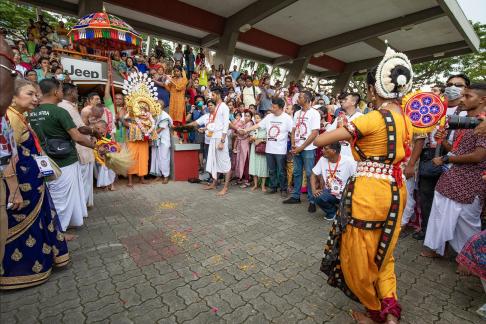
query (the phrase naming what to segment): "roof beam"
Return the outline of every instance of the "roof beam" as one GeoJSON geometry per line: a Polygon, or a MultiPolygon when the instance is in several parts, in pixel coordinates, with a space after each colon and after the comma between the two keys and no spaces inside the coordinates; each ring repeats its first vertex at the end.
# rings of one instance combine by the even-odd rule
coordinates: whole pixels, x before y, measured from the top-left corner
{"type": "Polygon", "coordinates": [[[283,55],[285,56],[276,57],[278,58],[273,59],[273,61],[272,65],[276,66],[283,65],[289,63],[290,65],[293,61],[293,59],[291,57],[287,56],[283,55]]]}
{"type": "Polygon", "coordinates": [[[204,37],[200,39],[200,46],[206,48],[211,47],[219,42],[219,35],[213,34],[209,34],[204,37]]]}
{"type": "Polygon", "coordinates": [[[78,6],[77,4],[64,1],[52,0],[22,0],[18,2],[36,6],[43,10],[51,10],[55,12],[77,17],[78,15],[78,6]]]}
{"type": "Polygon", "coordinates": [[[160,37],[176,42],[181,42],[193,45],[199,46],[201,42],[200,38],[171,30],[147,23],[138,21],[133,19],[117,15],[117,16],[126,22],[138,31],[144,33],[160,37]]]}
{"type": "Polygon", "coordinates": [[[385,53],[388,46],[386,43],[379,38],[377,37],[363,41],[370,46],[384,54],[385,53]]]}
{"type": "MultiPolygon", "coordinates": [[[[241,58],[253,60],[260,63],[264,63],[270,65],[272,65],[272,59],[269,58],[265,56],[249,52],[241,49],[235,48],[234,55],[239,57],[241,58]]],[[[214,50],[215,50],[217,46],[212,46],[214,47],[209,47],[214,50]]]]}
{"type": "Polygon", "coordinates": [[[329,71],[322,71],[324,72],[320,72],[319,75],[320,78],[328,78],[337,77],[339,74],[339,72],[329,71]]]}
{"type": "Polygon", "coordinates": [[[466,17],[463,11],[458,4],[457,0],[438,0],[439,5],[443,10],[449,17],[451,21],[464,38],[471,50],[475,52],[479,52],[480,44],[480,40],[470,23],[466,17]]]}
{"type": "Polygon", "coordinates": [[[298,57],[307,57],[320,52],[327,52],[373,38],[399,30],[403,27],[421,23],[432,20],[445,15],[444,10],[439,6],[437,6],[410,14],[392,19],[337,35],[310,43],[301,47],[298,57]]]}
{"type": "Polygon", "coordinates": [[[281,10],[294,3],[299,0],[260,0],[251,4],[227,18],[225,24],[225,31],[229,29],[231,32],[238,31],[240,27],[246,25],[246,24],[253,25],[273,14],[281,10]]]}
{"type": "MultiPolygon", "coordinates": [[[[456,42],[443,44],[415,50],[407,51],[405,53],[411,61],[415,61],[424,58],[430,57],[436,55],[438,59],[445,56],[437,56],[437,54],[442,53],[447,53],[452,51],[468,49],[468,44],[464,41],[460,41],[456,42]]],[[[366,69],[377,65],[381,61],[382,57],[378,57],[359,61],[351,62],[346,65],[346,70],[355,71],[366,69]]]]}
{"type": "Polygon", "coordinates": [[[462,48],[464,49],[459,49],[451,51],[444,53],[444,55],[440,56],[435,55],[437,56],[432,55],[419,58],[415,59],[412,59],[412,63],[416,64],[417,63],[421,63],[429,61],[442,59],[451,57],[458,56],[471,53],[471,50],[468,48],[462,48]]]}

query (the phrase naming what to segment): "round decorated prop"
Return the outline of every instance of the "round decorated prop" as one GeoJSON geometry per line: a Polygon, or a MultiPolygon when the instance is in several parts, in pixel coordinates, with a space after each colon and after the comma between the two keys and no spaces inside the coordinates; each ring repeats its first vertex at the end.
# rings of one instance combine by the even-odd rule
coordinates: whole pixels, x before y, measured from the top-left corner
{"type": "Polygon", "coordinates": [[[99,164],[104,165],[106,161],[105,161],[107,154],[114,153],[119,153],[121,150],[121,146],[117,143],[106,138],[101,138],[101,139],[97,141],[94,152],[96,160],[99,164]]]}
{"type": "Polygon", "coordinates": [[[413,126],[416,132],[428,132],[432,130],[446,113],[447,107],[447,102],[443,96],[439,96],[430,92],[417,91],[409,94],[404,97],[402,101],[402,106],[406,114],[410,119],[413,126]]]}
{"type": "Polygon", "coordinates": [[[81,18],[69,32],[68,35],[70,42],[84,46],[88,48],[101,51],[105,54],[117,50],[124,50],[137,49],[141,47],[142,41],[139,33],[134,30],[131,26],[116,16],[103,12],[98,12],[87,15],[81,18]]]}
{"type": "Polygon", "coordinates": [[[122,148],[119,144],[109,139],[105,138],[101,138],[95,145],[94,152],[96,161],[101,165],[105,166],[113,171],[119,175],[127,175],[128,170],[133,164],[133,157],[131,153],[126,148],[122,148]]]}

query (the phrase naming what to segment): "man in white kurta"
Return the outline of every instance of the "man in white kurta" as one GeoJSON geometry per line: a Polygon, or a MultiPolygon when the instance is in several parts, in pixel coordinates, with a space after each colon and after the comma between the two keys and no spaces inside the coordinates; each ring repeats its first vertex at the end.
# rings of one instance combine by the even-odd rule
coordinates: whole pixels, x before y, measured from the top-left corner
{"type": "Polygon", "coordinates": [[[156,118],[156,130],[158,134],[158,139],[152,142],[152,154],[151,161],[150,174],[155,176],[158,178],[163,177],[163,183],[167,183],[169,179],[170,171],[170,157],[171,139],[170,128],[173,124],[170,116],[166,112],[162,110],[161,114],[156,118]]]}
{"type": "MultiPolygon", "coordinates": [[[[222,173],[226,174],[224,188],[217,194],[222,196],[227,193],[231,175],[231,163],[228,146],[227,136],[229,125],[229,107],[221,100],[221,87],[211,89],[212,93],[212,98],[215,105],[214,111],[209,114],[204,115],[196,121],[196,124],[200,126],[206,126],[206,135],[210,140],[206,165],[206,171],[212,175],[213,179],[213,183],[205,188],[209,190],[216,187],[218,173],[222,173]]],[[[210,102],[208,106],[212,105],[210,102]]]]}

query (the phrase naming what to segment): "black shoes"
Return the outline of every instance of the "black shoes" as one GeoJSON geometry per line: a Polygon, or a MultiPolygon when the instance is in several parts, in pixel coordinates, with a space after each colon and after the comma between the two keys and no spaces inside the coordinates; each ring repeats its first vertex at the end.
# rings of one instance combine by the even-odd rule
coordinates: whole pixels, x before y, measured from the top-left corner
{"type": "Polygon", "coordinates": [[[308,212],[311,213],[315,213],[316,211],[316,205],[312,203],[310,203],[308,207],[308,212]]]}
{"type": "Polygon", "coordinates": [[[293,197],[291,197],[283,201],[284,204],[297,204],[301,203],[301,200],[293,197]]]}
{"type": "Polygon", "coordinates": [[[425,238],[425,232],[422,230],[421,230],[417,232],[412,235],[413,238],[417,240],[424,240],[425,238]]]}
{"type": "Polygon", "coordinates": [[[269,195],[277,193],[277,190],[275,189],[270,189],[266,191],[265,194],[268,195],[269,195]]]}

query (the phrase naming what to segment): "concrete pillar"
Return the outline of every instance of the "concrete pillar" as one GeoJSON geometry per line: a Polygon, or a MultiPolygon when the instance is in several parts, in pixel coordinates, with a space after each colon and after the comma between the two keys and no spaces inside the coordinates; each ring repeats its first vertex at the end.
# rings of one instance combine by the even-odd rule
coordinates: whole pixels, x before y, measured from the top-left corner
{"type": "Polygon", "coordinates": [[[80,0],[79,3],[78,16],[81,17],[85,16],[92,13],[98,12],[102,12],[103,10],[103,1],[101,0],[80,0]]]}
{"type": "Polygon", "coordinates": [[[145,55],[149,56],[151,51],[151,49],[153,46],[153,42],[154,38],[149,35],[148,34],[147,39],[146,50],[145,55]]]}
{"type": "Polygon", "coordinates": [[[285,84],[287,85],[292,81],[296,81],[302,79],[302,78],[305,74],[306,69],[309,63],[310,57],[307,58],[297,59],[293,61],[293,63],[289,66],[288,71],[288,73],[286,77],[285,84]]]}
{"type": "Polygon", "coordinates": [[[215,60],[214,64],[217,66],[221,63],[227,69],[229,69],[235,49],[236,43],[238,38],[239,32],[226,32],[226,30],[220,39],[216,51],[215,60]]]}
{"type": "Polygon", "coordinates": [[[338,94],[347,88],[348,85],[354,73],[354,71],[348,71],[344,70],[338,77],[335,82],[332,90],[332,94],[334,95],[338,94]]]}

